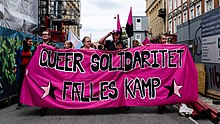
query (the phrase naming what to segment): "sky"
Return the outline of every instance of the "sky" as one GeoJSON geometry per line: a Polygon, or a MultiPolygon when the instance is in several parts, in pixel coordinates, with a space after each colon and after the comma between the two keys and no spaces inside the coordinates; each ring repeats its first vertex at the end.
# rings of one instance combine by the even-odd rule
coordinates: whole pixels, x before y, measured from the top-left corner
{"type": "Polygon", "coordinates": [[[146,10],[146,4],[145,0],[82,0],[81,3],[81,20],[82,28],[80,32],[80,39],[83,39],[84,36],[90,36],[92,40],[92,42],[96,42],[97,41],[111,31],[117,29],[117,20],[113,18],[119,14],[120,22],[122,27],[125,27],[127,22],[128,16],[130,9],[131,6],[132,8],[132,15],[135,16],[146,16],[145,12],[146,10]]]}

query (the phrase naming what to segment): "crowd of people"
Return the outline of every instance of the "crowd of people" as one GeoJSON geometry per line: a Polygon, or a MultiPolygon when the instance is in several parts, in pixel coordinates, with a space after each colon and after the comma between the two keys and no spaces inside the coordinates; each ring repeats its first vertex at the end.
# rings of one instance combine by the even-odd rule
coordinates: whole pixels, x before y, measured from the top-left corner
{"type": "MultiPolygon", "coordinates": [[[[20,99],[20,97],[21,89],[25,73],[25,69],[30,61],[32,56],[33,56],[34,52],[39,45],[42,44],[50,45],[51,46],[56,47],[55,43],[51,40],[51,35],[49,31],[47,30],[46,30],[42,32],[42,42],[38,43],[34,48],[33,44],[32,39],[27,37],[23,40],[23,44],[22,46],[18,48],[17,53],[15,69],[16,77],[16,83],[18,86],[18,95],[20,99]]],[[[121,32],[117,31],[118,30],[113,30],[107,34],[98,41],[99,45],[97,47],[91,42],[91,38],[87,36],[84,37],[82,41],[83,45],[82,45],[81,49],[86,50],[98,49],[100,50],[115,51],[124,49],[128,49],[127,48],[125,44],[121,39],[121,32]],[[112,40],[107,40],[108,36],[109,37],[112,36],[112,40]]],[[[74,47],[73,46],[72,42],[68,41],[67,40],[64,44],[63,48],[66,49],[71,49],[74,47]]],[[[162,44],[166,44],[168,42],[168,38],[164,35],[161,35],[160,39],[160,43],[162,44]]],[[[132,43],[132,47],[136,47],[144,45],[137,40],[133,40],[132,43]]],[[[40,111],[40,115],[44,116],[47,109],[42,107],[40,111]]],[[[163,113],[164,106],[159,106],[158,109],[158,113],[163,113]]],[[[130,109],[130,107],[125,107],[127,106],[123,107],[120,107],[121,111],[126,111],[130,109]]],[[[21,109],[22,107],[22,105],[19,101],[16,109],[21,109]]]]}

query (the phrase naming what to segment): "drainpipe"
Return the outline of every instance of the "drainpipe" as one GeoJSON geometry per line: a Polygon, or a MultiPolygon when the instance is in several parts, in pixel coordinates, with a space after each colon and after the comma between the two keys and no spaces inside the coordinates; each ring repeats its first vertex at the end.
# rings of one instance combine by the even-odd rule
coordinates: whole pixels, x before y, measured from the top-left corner
{"type": "Polygon", "coordinates": [[[166,31],[166,19],[167,15],[166,4],[166,0],[163,1],[164,5],[164,9],[166,13],[166,15],[164,19],[164,34],[166,31]]]}

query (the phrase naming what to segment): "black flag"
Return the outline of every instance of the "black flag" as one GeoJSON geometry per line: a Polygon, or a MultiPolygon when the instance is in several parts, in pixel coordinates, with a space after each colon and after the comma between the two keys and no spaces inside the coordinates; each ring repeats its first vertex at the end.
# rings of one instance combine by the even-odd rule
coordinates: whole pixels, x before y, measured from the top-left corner
{"type": "Polygon", "coordinates": [[[134,35],[133,31],[133,27],[132,14],[132,8],[131,6],[130,11],[127,22],[126,26],[125,30],[126,28],[126,32],[129,38],[133,36],[134,35]]]}

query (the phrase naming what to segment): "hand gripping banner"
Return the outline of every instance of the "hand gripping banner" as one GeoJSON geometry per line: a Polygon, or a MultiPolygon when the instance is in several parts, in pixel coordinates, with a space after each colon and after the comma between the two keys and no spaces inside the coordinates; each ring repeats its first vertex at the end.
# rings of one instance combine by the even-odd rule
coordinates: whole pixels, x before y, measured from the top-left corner
{"type": "Polygon", "coordinates": [[[198,97],[198,78],[196,68],[186,44],[185,45],[150,44],[152,45],[134,48],[123,51],[106,51],[92,50],[56,49],[50,46],[42,45],[38,47],[31,61],[27,67],[22,89],[20,102],[32,106],[46,107],[51,108],[74,109],[104,108],[126,106],[153,106],[166,105],[180,103],[185,103],[197,101],[198,97]]]}

